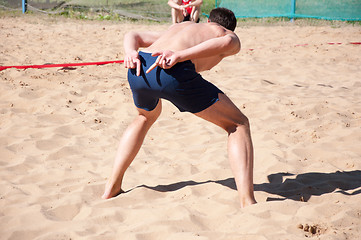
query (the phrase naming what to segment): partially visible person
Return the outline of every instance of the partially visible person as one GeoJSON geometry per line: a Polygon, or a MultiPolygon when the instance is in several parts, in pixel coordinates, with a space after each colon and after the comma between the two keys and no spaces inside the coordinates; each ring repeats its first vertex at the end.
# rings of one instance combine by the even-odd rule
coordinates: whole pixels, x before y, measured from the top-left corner
{"type": "Polygon", "coordinates": [[[179,23],[184,21],[188,21],[199,22],[199,18],[200,14],[201,6],[203,4],[203,0],[168,0],[168,4],[172,9],[172,20],[173,24],[175,23],[179,23]]]}

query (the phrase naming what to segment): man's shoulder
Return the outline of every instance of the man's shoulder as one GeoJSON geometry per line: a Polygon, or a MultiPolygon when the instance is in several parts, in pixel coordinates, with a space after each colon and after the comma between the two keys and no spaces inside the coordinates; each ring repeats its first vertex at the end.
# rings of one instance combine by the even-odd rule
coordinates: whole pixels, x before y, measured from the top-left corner
{"type": "Polygon", "coordinates": [[[215,33],[218,37],[221,37],[227,35],[235,35],[236,37],[236,34],[232,31],[229,30],[217,23],[208,23],[210,27],[215,33]]]}

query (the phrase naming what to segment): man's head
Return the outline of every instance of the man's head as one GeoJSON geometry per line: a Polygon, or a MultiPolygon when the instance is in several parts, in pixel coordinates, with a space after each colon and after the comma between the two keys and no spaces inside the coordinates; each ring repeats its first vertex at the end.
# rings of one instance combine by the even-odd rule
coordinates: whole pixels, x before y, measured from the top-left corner
{"type": "Polygon", "coordinates": [[[226,28],[229,30],[234,31],[236,27],[237,23],[237,21],[234,14],[231,10],[224,8],[215,8],[210,12],[209,19],[210,22],[214,22],[217,23],[226,28]]]}

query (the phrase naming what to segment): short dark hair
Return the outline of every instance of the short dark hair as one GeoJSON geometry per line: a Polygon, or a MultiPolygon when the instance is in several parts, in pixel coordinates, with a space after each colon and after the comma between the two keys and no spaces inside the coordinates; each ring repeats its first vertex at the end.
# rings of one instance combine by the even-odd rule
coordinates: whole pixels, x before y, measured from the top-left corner
{"type": "Polygon", "coordinates": [[[231,10],[224,8],[214,8],[216,9],[211,10],[209,17],[209,21],[217,23],[229,30],[234,31],[236,27],[237,23],[237,20],[234,14],[231,10]]]}

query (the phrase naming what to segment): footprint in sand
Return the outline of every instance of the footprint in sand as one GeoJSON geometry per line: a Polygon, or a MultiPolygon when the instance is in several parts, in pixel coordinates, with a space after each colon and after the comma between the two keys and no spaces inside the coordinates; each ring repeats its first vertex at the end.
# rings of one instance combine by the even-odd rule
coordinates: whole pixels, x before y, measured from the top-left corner
{"type": "Polygon", "coordinates": [[[80,204],[66,204],[53,208],[54,207],[44,208],[42,210],[42,212],[45,217],[50,220],[57,221],[69,221],[73,219],[80,211],[81,207],[80,208],[80,204]]]}

